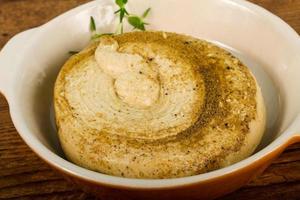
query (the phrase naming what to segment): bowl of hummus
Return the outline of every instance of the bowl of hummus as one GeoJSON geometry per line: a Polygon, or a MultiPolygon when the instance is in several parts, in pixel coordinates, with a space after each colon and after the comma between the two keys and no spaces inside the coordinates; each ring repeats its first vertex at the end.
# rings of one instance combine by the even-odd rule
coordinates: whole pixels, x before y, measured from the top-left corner
{"type": "Polygon", "coordinates": [[[298,34],[282,20],[262,8],[242,0],[139,1],[135,0],[128,1],[127,9],[133,13],[142,14],[145,8],[152,7],[147,19],[147,31],[133,31],[124,24],[124,34],[105,35],[90,41],[89,19],[93,15],[101,33],[114,32],[118,20],[114,13],[117,8],[114,1],[102,0],[88,3],[69,11],[41,26],[21,33],[12,38],[0,52],[0,89],[9,103],[12,120],[20,135],[32,150],[46,162],[84,190],[106,199],[214,199],[238,189],[268,166],[288,145],[300,141],[300,99],[299,62],[300,40],[298,34]],[[74,56],[67,53],[72,50],[79,50],[74,56]]]}

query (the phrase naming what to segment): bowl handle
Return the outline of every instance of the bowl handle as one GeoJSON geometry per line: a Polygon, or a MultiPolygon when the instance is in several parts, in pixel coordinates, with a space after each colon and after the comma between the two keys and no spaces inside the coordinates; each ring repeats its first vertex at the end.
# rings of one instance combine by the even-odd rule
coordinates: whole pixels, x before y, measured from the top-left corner
{"type": "Polygon", "coordinates": [[[34,30],[36,29],[32,29],[25,31],[18,34],[8,41],[6,45],[4,46],[0,52],[0,93],[4,94],[7,98],[9,97],[12,91],[12,87],[14,78],[14,73],[15,75],[17,71],[16,67],[20,56],[20,53],[26,45],[33,34],[34,30]]]}

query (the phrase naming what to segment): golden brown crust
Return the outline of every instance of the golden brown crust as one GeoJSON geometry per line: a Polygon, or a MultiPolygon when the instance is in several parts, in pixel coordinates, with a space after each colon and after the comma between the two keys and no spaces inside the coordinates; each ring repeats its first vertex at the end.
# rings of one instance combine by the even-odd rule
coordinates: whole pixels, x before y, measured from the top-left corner
{"type": "MultiPolygon", "coordinates": [[[[189,114],[175,113],[172,119],[178,120],[186,123],[168,127],[153,133],[150,124],[148,129],[144,127],[148,120],[138,119],[137,123],[131,122],[134,118],[129,118],[127,123],[131,126],[136,126],[138,131],[134,132],[125,125],[120,125],[119,121],[111,121],[111,125],[99,128],[86,118],[82,117],[75,103],[73,90],[74,88],[68,79],[76,80],[76,76],[83,76],[83,71],[87,73],[90,69],[87,64],[93,60],[93,56],[99,42],[95,42],[80,53],[71,57],[63,67],[57,79],[55,87],[55,111],[60,140],[67,157],[72,161],[84,167],[97,171],[118,176],[142,178],[164,178],[188,176],[206,172],[231,164],[249,155],[260,140],[252,141],[251,148],[243,148],[248,141],[249,135],[253,134],[260,138],[263,133],[264,121],[264,113],[258,115],[258,107],[263,109],[263,101],[257,101],[257,95],[261,96],[255,80],[247,68],[237,59],[227,52],[207,42],[187,36],[170,33],[165,33],[166,37],[160,32],[134,32],[113,36],[120,46],[119,51],[140,54],[143,58],[151,61],[151,55],[168,58],[171,63],[182,69],[180,75],[170,77],[166,80],[167,75],[161,74],[161,97],[163,102],[167,102],[168,92],[180,87],[185,93],[190,85],[185,84],[185,80],[194,84],[190,92],[189,110],[189,114]],[[231,162],[226,162],[227,155],[240,152],[238,160],[230,158],[231,162]],[[249,123],[258,122],[251,128],[249,123]],[[172,81],[179,84],[166,84],[172,81]],[[149,48],[152,52],[145,51],[149,48]],[[114,127],[118,127],[117,132],[114,127]]],[[[97,112],[97,122],[102,123],[105,119],[106,112],[97,112]]],[[[171,107],[175,105],[168,103],[171,107]]],[[[119,115],[117,111],[115,115],[119,115]]]]}

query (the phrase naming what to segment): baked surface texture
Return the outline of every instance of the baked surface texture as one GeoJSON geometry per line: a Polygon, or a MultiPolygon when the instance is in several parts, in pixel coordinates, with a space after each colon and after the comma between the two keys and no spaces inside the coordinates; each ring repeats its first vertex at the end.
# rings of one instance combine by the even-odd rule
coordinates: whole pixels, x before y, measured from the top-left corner
{"type": "Polygon", "coordinates": [[[68,159],[83,167],[106,174],[135,178],[169,178],[189,176],[207,172],[227,166],[239,161],[252,154],[259,143],[264,131],[265,123],[265,109],[260,89],[249,69],[236,58],[224,50],[210,43],[188,36],[173,33],[153,32],[133,32],[114,36],[104,36],[92,43],[80,53],[73,56],[66,62],[60,72],[55,85],[54,100],[56,119],[60,141],[63,149],[68,159]]]}

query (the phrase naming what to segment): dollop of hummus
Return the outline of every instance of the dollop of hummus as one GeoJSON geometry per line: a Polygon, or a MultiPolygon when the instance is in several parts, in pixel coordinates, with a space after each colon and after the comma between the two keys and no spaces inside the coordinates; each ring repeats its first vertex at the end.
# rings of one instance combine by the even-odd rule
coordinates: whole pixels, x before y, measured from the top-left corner
{"type": "Polygon", "coordinates": [[[114,84],[116,93],[122,101],[133,107],[142,108],[146,108],[153,105],[159,97],[160,89],[160,84],[159,84],[157,71],[153,70],[148,61],[141,56],[137,54],[122,53],[118,51],[119,47],[117,41],[110,37],[101,38],[101,41],[95,52],[95,59],[98,65],[103,71],[105,73],[110,76],[115,80],[114,84]]]}

